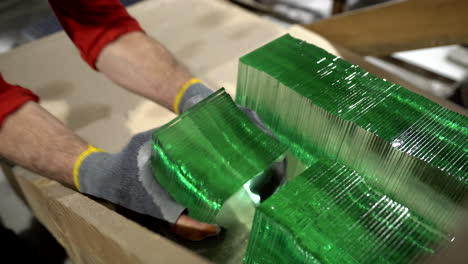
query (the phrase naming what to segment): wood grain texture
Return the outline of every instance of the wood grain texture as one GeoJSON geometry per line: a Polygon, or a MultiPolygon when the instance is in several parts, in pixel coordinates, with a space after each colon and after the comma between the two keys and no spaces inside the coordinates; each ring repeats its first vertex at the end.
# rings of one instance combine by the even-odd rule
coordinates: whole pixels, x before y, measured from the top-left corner
{"type": "Polygon", "coordinates": [[[53,181],[35,175],[25,170],[16,172],[16,178],[27,199],[28,203],[34,212],[36,217],[50,230],[61,244],[65,246],[67,253],[75,263],[201,263],[208,263],[208,262],[158,235],[150,232],[136,223],[130,221],[102,205],[53,181]]]}
{"type": "Polygon", "coordinates": [[[362,55],[384,56],[394,52],[436,46],[453,44],[468,43],[468,17],[467,13],[468,7],[468,1],[464,0],[410,0],[406,1],[396,1],[335,16],[306,26],[309,29],[318,33],[333,42],[362,55]]]}

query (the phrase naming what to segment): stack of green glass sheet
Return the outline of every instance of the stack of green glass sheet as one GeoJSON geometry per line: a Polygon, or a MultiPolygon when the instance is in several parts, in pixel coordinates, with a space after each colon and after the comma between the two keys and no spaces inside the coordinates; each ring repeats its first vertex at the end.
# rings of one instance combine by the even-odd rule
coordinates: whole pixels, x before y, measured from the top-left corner
{"type": "Polygon", "coordinates": [[[425,220],[414,214],[406,207],[384,194],[377,191],[359,174],[339,164],[328,161],[317,162],[270,198],[257,209],[246,258],[246,263],[407,263],[417,259],[432,251],[433,244],[445,236],[434,226],[426,225],[425,220]]]}
{"type": "Polygon", "coordinates": [[[286,146],[264,133],[241,111],[224,89],[220,89],[216,92],[198,104],[156,131],[153,135],[152,165],[153,173],[161,185],[172,195],[175,200],[189,209],[189,215],[200,221],[213,222],[216,215],[225,201],[251,179],[262,176],[274,162],[281,160],[286,151],[286,146]]]}
{"type": "Polygon", "coordinates": [[[325,263],[402,262],[410,260],[422,252],[429,252],[434,239],[450,239],[450,230],[461,212],[460,205],[468,193],[468,137],[467,118],[444,108],[400,86],[381,79],[319,48],[286,35],[241,58],[238,77],[237,100],[241,105],[257,111],[267,125],[310,169],[287,185],[260,207],[256,215],[246,258],[246,263],[308,263],[314,260],[325,263]],[[258,244],[276,240],[271,249],[258,244]],[[294,261],[287,261],[281,257],[295,256],[294,261]]]}

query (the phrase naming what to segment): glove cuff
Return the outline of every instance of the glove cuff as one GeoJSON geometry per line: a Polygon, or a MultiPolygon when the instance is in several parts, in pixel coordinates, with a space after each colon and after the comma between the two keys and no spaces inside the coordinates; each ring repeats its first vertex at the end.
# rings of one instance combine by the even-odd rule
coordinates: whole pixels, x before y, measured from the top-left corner
{"type": "Polygon", "coordinates": [[[194,105],[199,102],[213,93],[213,91],[207,87],[197,78],[193,78],[183,85],[178,93],[174,102],[174,112],[178,114],[182,113],[194,105]]]}
{"type": "Polygon", "coordinates": [[[75,163],[73,171],[73,177],[75,188],[79,191],[81,191],[80,181],[79,176],[79,172],[82,164],[86,157],[87,157],[91,154],[97,152],[104,152],[104,150],[100,149],[97,148],[91,145],[88,145],[88,148],[80,154],[75,163]]]}

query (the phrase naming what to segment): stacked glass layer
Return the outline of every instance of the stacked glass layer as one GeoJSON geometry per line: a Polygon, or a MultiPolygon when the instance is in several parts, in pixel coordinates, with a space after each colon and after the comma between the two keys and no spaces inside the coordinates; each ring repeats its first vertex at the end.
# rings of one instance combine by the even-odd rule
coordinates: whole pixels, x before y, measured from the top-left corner
{"type": "Polygon", "coordinates": [[[432,252],[433,243],[445,237],[435,226],[426,225],[424,220],[414,214],[406,207],[386,195],[376,191],[372,186],[368,185],[363,177],[355,172],[337,163],[321,159],[270,198],[257,209],[248,247],[245,262],[252,263],[407,263],[423,256],[423,253],[432,252]]]}
{"type": "MultiPolygon", "coordinates": [[[[241,58],[238,77],[237,100],[241,105],[257,111],[264,121],[292,151],[300,160],[309,166],[328,160],[356,173],[371,191],[385,196],[401,208],[406,208],[420,223],[414,232],[426,232],[421,227],[429,227],[447,235],[461,210],[460,204],[468,193],[468,139],[467,118],[444,108],[400,86],[381,79],[319,48],[286,35],[241,58]]],[[[290,229],[294,222],[278,224],[281,212],[256,217],[256,221],[268,221],[270,226],[291,233],[284,237],[296,238],[298,230],[290,229]]],[[[260,261],[262,254],[248,250],[248,263],[268,263],[260,261]]],[[[318,199],[311,191],[305,191],[300,199],[313,203],[318,199]]],[[[302,222],[310,228],[300,230],[312,238],[318,234],[313,225],[302,222]]],[[[346,186],[333,181],[334,174],[331,170],[328,176],[330,186],[346,190],[346,186]]],[[[283,243],[291,245],[277,250],[278,254],[294,254],[280,249],[291,248],[298,241],[285,239],[283,243]]],[[[301,251],[303,257],[310,253],[321,261],[323,251],[301,251]]],[[[350,255],[354,245],[350,243],[340,245],[350,255]]],[[[367,225],[379,225],[385,217],[372,219],[367,225]]],[[[295,209],[306,218],[307,207],[301,208],[298,203],[295,209]]],[[[384,236],[380,236],[376,246],[384,244],[390,247],[384,236]]],[[[365,262],[371,257],[362,255],[352,261],[365,262]]],[[[413,245],[427,245],[428,240],[416,240],[413,245]]],[[[255,241],[259,230],[253,230],[250,241],[255,241]]],[[[333,221],[341,221],[342,216],[338,216],[333,221]]],[[[342,210],[345,215],[353,212],[342,210]]],[[[273,198],[278,204],[282,200],[273,198]]],[[[353,239],[361,240],[357,234],[353,239]]],[[[314,248],[305,245],[301,248],[314,248]]],[[[335,262],[328,258],[326,262],[335,262]]],[[[254,227],[261,226],[255,222],[254,227]]],[[[348,195],[344,192],[339,195],[348,195]]]]}
{"type": "Polygon", "coordinates": [[[172,195],[175,200],[189,209],[189,214],[196,219],[205,222],[213,222],[216,215],[225,201],[251,179],[262,176],[274,162],[280,160],[286,152],[286,146],[261,131],[238,107],[223,88],[216,92],[195,106],[156,131],[153,135],[152,166],[153,173],[161,185],[172,195]]]}

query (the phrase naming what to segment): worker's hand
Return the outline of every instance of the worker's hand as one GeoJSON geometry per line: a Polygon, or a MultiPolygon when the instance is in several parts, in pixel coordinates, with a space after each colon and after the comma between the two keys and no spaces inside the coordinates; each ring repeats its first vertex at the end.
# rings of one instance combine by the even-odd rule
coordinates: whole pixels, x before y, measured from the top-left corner
{"type": "Polygon", "coordinates": [[[151,144],[151,137],[153,130],[135,135],[120,153],[111,154],[90,146],[80,157],[75,164],[74,179],[77,189],[84,193],[107,200],[142,214],[149,215],[173,224],[172,231],[190,240],[200,240],[206,237],[216,235],[220,232],[217,226],[198,222],[184,214],[185,208],[174,201],[171,197],[159,184],[153,176],[150,166],[151,144]]]}

